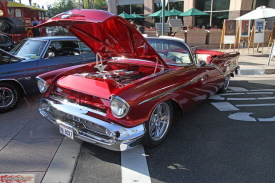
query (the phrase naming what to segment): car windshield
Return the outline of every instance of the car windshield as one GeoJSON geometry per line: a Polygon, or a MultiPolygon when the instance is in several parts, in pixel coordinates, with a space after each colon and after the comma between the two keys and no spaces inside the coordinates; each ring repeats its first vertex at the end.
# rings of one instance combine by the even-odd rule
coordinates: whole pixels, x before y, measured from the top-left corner
{"type": "Polygon", "coordinates": [[[167,64],[174,65],[190,64],[193,63],[190,53],[186,45],[181,42],[176,40],[156,39],[147,39],[150,44],[157,52],[163,59],[167,64]]]}
{"type": "Polygon", "coordinates": [[[18,57],[22,57],[27,59],[34,58],[38,58],[40,57],[47,42],[48,41],[32,40],[24,40],[20,42],[15,48],[10,51],[10,53],[18,57]]]}

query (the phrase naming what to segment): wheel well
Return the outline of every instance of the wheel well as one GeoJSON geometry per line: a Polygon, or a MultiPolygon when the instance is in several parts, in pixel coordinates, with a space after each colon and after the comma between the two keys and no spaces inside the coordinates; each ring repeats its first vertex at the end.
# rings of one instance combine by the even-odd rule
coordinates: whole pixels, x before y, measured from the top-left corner
{"type": "Polygon", "coordinates": [[[19,90],[20,96],[20,97],[25,96],[25,92],[23,88],[22,89],[22,85],[20,85],[17,81],[9,80],[3,80],[1,81],[0,82],[1,83],[6,83],[10,84],[14,86],[19,90]]]}
{"type": "Polygon", "coordinates": [[[178,116],[182,116],[183,114],[182,108],[180,106],[177,102],[173,100],[169,100],[169,101],[172,105],[174,111],[174,115],[178,116]]]}

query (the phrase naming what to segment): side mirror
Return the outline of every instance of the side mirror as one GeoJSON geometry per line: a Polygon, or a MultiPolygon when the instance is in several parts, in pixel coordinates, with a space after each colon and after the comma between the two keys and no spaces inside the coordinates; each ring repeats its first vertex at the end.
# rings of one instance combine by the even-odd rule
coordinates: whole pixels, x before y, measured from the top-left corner
{"type": "Polygon", "coordinates": [[[51,58],[55,57],[55,53],[54,52],[50,52],[49,51],[48,56],[47,58],[51,58]]]}

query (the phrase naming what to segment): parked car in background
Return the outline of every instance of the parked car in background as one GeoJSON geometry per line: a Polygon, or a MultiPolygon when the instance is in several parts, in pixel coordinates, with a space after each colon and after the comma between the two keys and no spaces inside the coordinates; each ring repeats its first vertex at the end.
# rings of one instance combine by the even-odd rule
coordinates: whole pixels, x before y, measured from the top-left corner
{"type": "Polygon", "coordinates": [[[41,37],[39,38],[29,38],[22,41],[13,49],[9,53],[3,50],[0,51],[0,100],[0,112],[5,112],[13,109],[16,105],[20,97],[40,92],[39,91],[36,82],[36,76],[43,73],[53,70],[70,66],[87,63],[95,61],[95,56],[87,46],[76,37],[41,37]]]}
{"type": "Polygon", "coordinates": [[[15,45],[15,44],[11,37],[7,35],[3,34],[0,34],[0,48],[6,51],[10,51],[15,45]]]}
{"type": "Polygon", "coordinates": [[[40,101],[39,110],[44,117],[58,126],[61,133],[73,139],[77,138],[111,150],[122,151],[130,149],[136,146],[141,142],[147,146],[156,146],[162,143],[166,136],[172,123],[175,111],[185,112],[218,91],[223,92],[228,88],[229,82],[238,67],[239,52],[225,53],[207,50],[197,50],[193,47],[189,47],[183,40],[169,37],[144,38],[127,20],[104,11],[84,9],[78,9],[59,14],[40,26],[57,24],[66,27],[80,39],[86,43],[97,56],[97,61],[91,64],[86,64],[45,73],[37,77],[38,86],[43,96],[40,101]]]}

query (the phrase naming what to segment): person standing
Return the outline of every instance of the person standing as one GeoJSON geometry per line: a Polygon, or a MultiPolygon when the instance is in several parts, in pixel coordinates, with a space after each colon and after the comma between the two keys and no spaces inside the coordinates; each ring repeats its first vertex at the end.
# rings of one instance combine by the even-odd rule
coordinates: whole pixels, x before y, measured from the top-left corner
{"type": "MultiPolygon", "coordinates": [[[[40,36],[40,33],[39,28],[33,28],[33,33],[34,37],[36,37],[40,36]]],[[[39,25],[40,23],[36,18],[35,16],[33,20],[31,23],[31,24],[33,27],[39,25]]]]}

